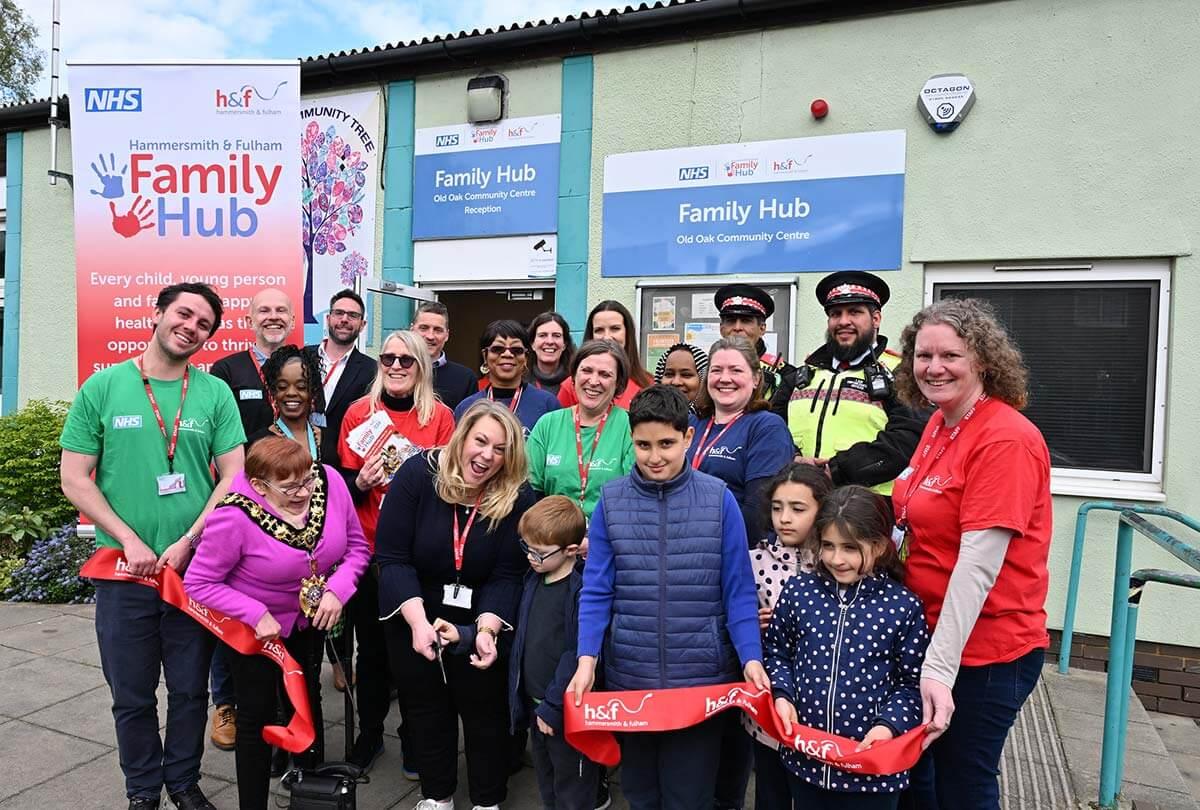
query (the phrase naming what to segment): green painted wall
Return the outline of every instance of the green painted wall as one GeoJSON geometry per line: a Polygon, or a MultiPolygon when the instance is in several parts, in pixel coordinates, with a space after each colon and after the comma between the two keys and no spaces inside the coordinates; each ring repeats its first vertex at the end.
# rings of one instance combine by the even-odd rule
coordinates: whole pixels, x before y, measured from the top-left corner
{"type": "Polygon", "coordinates": [[[24,132],[6,133],[5,198],[7,208],[5,218],[4,288],[3,375],[0,390],[3,394],[3,413],[9,413],[19,408],[19,339],[21,288],[22,223],[23,151],[24,132]]]}
{"type": "MultiPolygon", "coordinates": [[[[1133,4],[1116,0],[1015,0],[744,34],[596,55],[588,301],[611,297],[633,304],[635,280],[600,278],[603,160],[609,154],[650,149],[901,128],[908,132],[903,270],[887,275],[894,295],[884,314],[883,332],[897,337],[904,322],[921,304],[926,262],[1043,258],[1174,256],[1169,368],[1187,369],[1200,350],[1200,265],[1190,251],[1200,240],[1200,163],[1194,157],[1194,133],[1200,130],[1200,100],[1179,90],[1197,75],[1194,44],[1200,34],[1200,18],[1190,0],[1133,4]],[[917,93],[929,75],[963,71],[976,85],[977,103],[962,127],[950,136],[933,135],[916,109],[917,93]],[[814,122],[808,106],[818,96],[830,102],[829,118],[814,122]]],[[[1174,372],[1169,383],[1165,487],[1170,507],[1200,515],[1200,447],[1192,422],[1200,391],[1200,375],[1174,372]]],[[[1151,587],[1142,604],[1140,637],[1200,646],[1200,594],[1151,587]]],[[[1107,633],[1112,583],[1113,520],[1094,517],[1079,614],[1080,631],[1107,633]]],[[[1058,497],[1048,608],[1052,623],[1060,622],[1077,498],[1058,497]]],[[[800,354],[820,342],[825,322],[811,295],[819,274],[801,276],[797,338],[800,354]]],[[[1178,562],[1141,544],[1134,565],[1178,568],[1178,562]]]]}

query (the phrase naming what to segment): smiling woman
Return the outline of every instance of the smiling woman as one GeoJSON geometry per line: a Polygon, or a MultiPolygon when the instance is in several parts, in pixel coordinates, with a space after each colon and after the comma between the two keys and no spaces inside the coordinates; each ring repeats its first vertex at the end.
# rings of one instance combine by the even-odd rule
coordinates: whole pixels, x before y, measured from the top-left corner
{"type": "Polygon", "coordinates": [[[489,324],[480,338],[481,371],[485,374],[482,390],[463,400],[455,409],[455,420],[460,420],[470,407],[481,399],[503,403],[515,414],[522,425],[526,436],[543,414],[561,407],[554,395],[535,386],[530,386],[525,380],[532,353],[527,331],[515,320],[498,320],[489,324]]]}
{"type": "Polygon", "coordinates": [[[316,381],[320,379],[316,363],[312,356],[296,346],[284,345],[275,351],[263,366],[263,373],[277,415],[274,423],[248,437],[247,447],[268,436],[281,436],[294,440],[307,449],[313,458],[326,462],[318,456],[321,445],[321,430],[311,422],[312,414],[324,412],[324,397],[322,388],[316,381]]]}

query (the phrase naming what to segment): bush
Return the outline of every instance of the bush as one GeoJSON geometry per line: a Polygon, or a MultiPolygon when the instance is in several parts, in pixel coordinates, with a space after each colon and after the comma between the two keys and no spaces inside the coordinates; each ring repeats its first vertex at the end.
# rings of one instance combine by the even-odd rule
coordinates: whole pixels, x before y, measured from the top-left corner
{"type": "Polygon", "coordinates": [[[34,542],[25,564],[12,573],[11,586],[4,596],[13,601],[33,602],[78,603],[94,601],[94,588],[89,581],[78,576],[79,570],[95,549],[91,539],[79,538],[75,525],[69,524],[55,531],[47,538],[34,542]]]}
{"type": "Polygon", "coordinates": [[[60,451],[59,441],[69,404],[61,401],[31,400],[20,410],[0,418],[0,513],[21,513],[24,508],[34,513],[46,512],[54,525],[61,525],[75,516],[75,509],[60,491],[60,451]]]}
{"type": "Polygon", "coordinates": [[[24,559],[19,557],[0,557],[0,595],[6,592],[12,587],[12,574],[24,564],[24,559]]]}

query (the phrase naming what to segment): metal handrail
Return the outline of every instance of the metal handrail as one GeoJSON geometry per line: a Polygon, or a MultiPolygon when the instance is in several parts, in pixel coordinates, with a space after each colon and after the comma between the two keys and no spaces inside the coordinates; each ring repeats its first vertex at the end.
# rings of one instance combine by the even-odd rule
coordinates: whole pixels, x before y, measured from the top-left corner
{"type": "Polygon", "coordinates": [[[1077,514],[1069,580],[1060,648],[1058,667],[1058,673],[1067,676],[1072,644],[1078,594],[1080,583],[1088,513],[1095,510],[1156,515],[1181,520],[1196,530],[1197,527],[1191,519],[1165,507],[1145,504],[1108,501],[1089,501],[1080,505],[1077,514]]]}
{"type": "Polygon", "coordinates": [[[1145,585],[1154,582],[1200,589],[1200,575],[1153,569],[1140,569],[1131,573],[1132,544],[1134,530],[1148,538],[1191,568],[1200,571],[1200,550],[1145,519],[1141,514],[1154,514],[1169,518],[1200,533],[1200,521],[1164,507],[1144,507],[1119,510],[1114,575],[1114,582],[1100,776],[1099,807],[1103,810],[1113,810],[1122,780],[1138,610],[1145,585]],[[1125,594],[1125,606],[1120,602],[1125,594]]]}

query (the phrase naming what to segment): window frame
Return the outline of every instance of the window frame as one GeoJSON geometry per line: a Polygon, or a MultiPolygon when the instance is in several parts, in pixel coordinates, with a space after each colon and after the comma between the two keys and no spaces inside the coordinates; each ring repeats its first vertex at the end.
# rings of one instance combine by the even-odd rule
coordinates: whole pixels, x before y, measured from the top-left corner
{"type": "Polygon", "coordinates": [[[1039,282],[1078,283],[1082,288],[1093,282],[1127,281],[1158,282],[1157,323],[1153,337],[1155,358],[1154,395],[1151,415],[1151,450],[1150,473],[1139,473],[1111,470],[1089,470],[1053,467],[1051,471],[1051,493],[1057,495],[1165,502],[1163,479],[1165,438],[1167,424],[1167,394],[1171,280],[1171,260],[1166,258],[1152,259],[1114,259],[1061,262],[994,262],[926,263],[923,300],[927,306],[933,302],[937,285],[955,285],[1039,282]]]}

